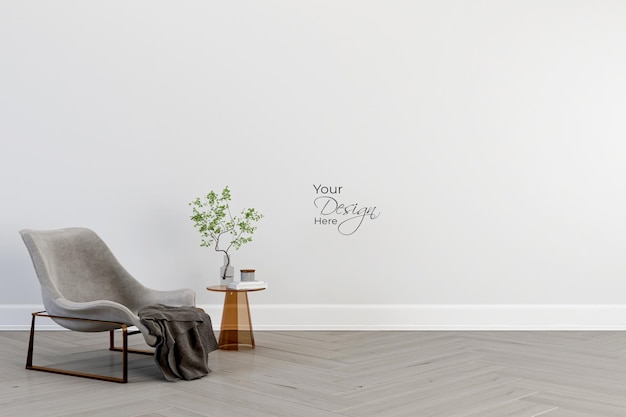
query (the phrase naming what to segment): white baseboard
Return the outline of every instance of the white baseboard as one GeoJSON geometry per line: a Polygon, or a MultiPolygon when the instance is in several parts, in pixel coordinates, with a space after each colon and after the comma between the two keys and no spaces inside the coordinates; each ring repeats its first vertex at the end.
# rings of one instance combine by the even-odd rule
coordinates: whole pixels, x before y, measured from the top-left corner
{"type": "Polygon", "coordinates": [[[366,305],[263,305],[251,306],[251,313],[255,329],[272,330],[442,330],[626,330],[626,305],[440,305],[436,304],[424,305],[392,305],[388,304],[366,305]]]}
{"type": "MultiPolygon", "coordinates": [[[[360,304],[304,304],[282,304],[278,305],[251,305],[251,313],[254,330],[457,330],[626,330],[626,305],[495,305],[446,305],[432,304],[428,305],[360,304]]],[[[43,309],[42,305],[0,305],[0,330],[26,330],[30,328],[31,313],[43,309]]],[[[198,305],[211,316],[215,330],[219,330],[222,305],[198,305]]],[[[58,325],[38,321],[38,329],[59,329],[58,325]]]]}

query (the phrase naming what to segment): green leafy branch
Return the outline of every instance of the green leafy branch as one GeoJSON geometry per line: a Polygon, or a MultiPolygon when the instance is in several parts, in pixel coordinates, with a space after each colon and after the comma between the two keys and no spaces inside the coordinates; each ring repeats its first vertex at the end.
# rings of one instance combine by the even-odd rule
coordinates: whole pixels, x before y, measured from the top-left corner
{"type": "Polygon", "coordinates": [[[201,235],[201,247],[214,247],[215,251],[223,252],[228,260],[224,269],[225,275],[230,263],[229,250],[233,247],[237,250],[243,245],[252,241],[252,235],[257,228],[256,223],[264,216],[253,208],[243,209],[239,215],[233,216],[230,210],[229,203],[231,199],[231,194],[227,185],[220,194],[210,191],[206,196],[197,198],[188,204],[192,207],[192,214],[191,219],[201,235]]]}

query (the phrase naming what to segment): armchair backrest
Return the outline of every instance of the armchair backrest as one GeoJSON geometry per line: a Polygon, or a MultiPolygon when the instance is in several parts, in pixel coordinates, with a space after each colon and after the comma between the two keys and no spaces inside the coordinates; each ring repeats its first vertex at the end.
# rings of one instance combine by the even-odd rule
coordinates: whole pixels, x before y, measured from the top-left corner
{"type": "Polygon", "coordinates": [[[30,253],[36,273],[40,283],[44,304],[47,298],[54,299],[63,298],[76,302],[85,302],[99,300],[107,300],[114,301],[133,309],[133,295],[144,290],[144,286],[132,277],[120,264],[107,246],[94,231],[84,228],[67,228],[54,230],[22,230],[20,233],[30,253]]]}

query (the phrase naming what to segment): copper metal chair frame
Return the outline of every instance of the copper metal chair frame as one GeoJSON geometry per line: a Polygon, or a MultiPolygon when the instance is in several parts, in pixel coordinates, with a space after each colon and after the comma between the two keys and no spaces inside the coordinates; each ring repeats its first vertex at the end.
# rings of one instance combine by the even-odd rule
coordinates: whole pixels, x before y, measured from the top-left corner
{"type": "Polygon", "coordinates": [[[80,377],[113,382],[124,383],[128,383],[128,353],[133,353],[150,355],[154,355],[153,351],[133,349],[128,349],[128,335],[140,334],[139,330],[128,332],[128,325],[122,323],[100,320],[48,315],[45,310],[32,313],[32,318],[27,360],[26,365],[26,369],[60,374],[80,377]],[[80,372],[55,368],[33,365],[33,359],[35,324],[36,317],[42,317],[81,321],[103,323],[115,325],[122,330],[122,347],[115,347],[115,330],[110,330],[110,339],[109,350],[122,352],[122,377],[115,377],[104,375],[80,372]]]}

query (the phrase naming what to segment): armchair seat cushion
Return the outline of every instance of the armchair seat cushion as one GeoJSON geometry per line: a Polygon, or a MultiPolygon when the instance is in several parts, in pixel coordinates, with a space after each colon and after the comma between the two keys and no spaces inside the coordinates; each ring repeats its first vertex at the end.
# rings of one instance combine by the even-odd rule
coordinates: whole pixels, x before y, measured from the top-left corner
{"type": "MultiPolygon", "coordinates": [[[[20,233],[29,252],[40,284],[44,307],[49,315],[111,321],[137,327],[141,332],[147,344],[154,347],[158,339],[151,334],[139,318],[137,312],[143,307],[159,304],[174,306],[195,306],[195,292],[190,289],[182,289],[167,291],[159,291],[144,286],[125,270],[104,242],[95,232],[89,229],[77,227],[51,230],[22,230],[20,233]]],[[[57,324],[70,330],[92,332],[111,330],[111,325],[54,318],[57,324]]]]}

